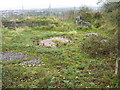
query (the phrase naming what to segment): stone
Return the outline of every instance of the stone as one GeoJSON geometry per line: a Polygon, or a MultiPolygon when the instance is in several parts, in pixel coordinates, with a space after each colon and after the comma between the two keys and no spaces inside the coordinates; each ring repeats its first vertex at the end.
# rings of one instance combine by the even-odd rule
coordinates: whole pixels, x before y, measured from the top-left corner
{"type": "Polygon", "coordinates": [[[25,61],[19,64],[22,65],[28,65],[35,66],[39,64],[42,60],[40,59],[32,59],[34,60],[25,61]]]}
{"type": "Polygon", "coordinates": [[[91,28],[91,25],[90,27],[89,22],[85,21],[82,17],[78,16],[77,18],[76,16],[76,25],[84,26],[87,27],[91,28]]]}
{"type": "Polygon", "coordinates": [[[106,39],[102,39],[101,42],[105,42],[106,43],[110,41],[106,39]]]}
{"type": "Polygon", "coordinates": [[[96,35],[97,36],[101,34],[94,32],[90,32],[92,33],[82,33],[82,35],[96,35]]]}
{"type": "Polygon", "coordinates": [[[48,46],[54,48],[58,47],[55,45],[57,44],[52,41],[54,40],[58,40],[66,42],[68,42],[72,41],[66,38],[60,37],[54,37],[52,38],[40,41],[39,44],[39,45],[44,46],[48,46]]]}

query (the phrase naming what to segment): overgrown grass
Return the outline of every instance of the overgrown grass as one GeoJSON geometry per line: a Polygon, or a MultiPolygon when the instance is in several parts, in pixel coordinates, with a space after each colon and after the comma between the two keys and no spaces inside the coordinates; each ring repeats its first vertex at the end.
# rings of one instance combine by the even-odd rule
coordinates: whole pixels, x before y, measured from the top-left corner
{"type": "MultiPolygon", "coordinates": [[[[105,57],[103,56],[91,57],[89,52],[85,51],[84,51],[80,48],[85,47],[81,45],[85,39],[86,36],[81,34],[82,33],[86,33],[95,32],[99,33],[102,37],[106,38],[106,37],[110,38],[109,35],[100,29],[93,26],[92,29],[76,26],[75,23],[67,22],[61,22],[60,26],[54,26],[53,28],[47,29],[52,26],[42,26],[35,28],[28,27],[22,28],[16,28],[15,30],[4,28],[2,29],[3,37],[3,52],[11,51],[15,52],[19,52],[20,51],[29,55],[39,57],[37,58],[42,58],[44,64],[38,67],[38,66],[31,67],[19,65],[21,61],[20,60],[8,61],[3,61],[3,74],[2,72],[3,79],[3,87],[6,88],[117,88],[118,86],[118,79],[116,75],[114,75],[114,71],[116,55],[109,55],[105,57]],[[71,42],[67,44],[64,43],[60,44],[57,42],[60,45],[56,48],[49,48],[37,45],[42,40],[47,39],[51,37],[57,37],[55,36],[64,37],[65,37],[71,40],[71,42]]],[[[94,49],[91,42],[85,44],[90,44],[93,49],[94,49]]]]}

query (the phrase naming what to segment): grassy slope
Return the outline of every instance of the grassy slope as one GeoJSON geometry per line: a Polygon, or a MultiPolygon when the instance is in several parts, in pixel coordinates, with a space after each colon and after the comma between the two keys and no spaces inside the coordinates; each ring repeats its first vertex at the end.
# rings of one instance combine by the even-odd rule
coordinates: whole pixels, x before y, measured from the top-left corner
{"type": "Polygon", "coordinates": [[[94,57],[89,57],[89,54],[85,53],[86,52],[81,51],[81,43],[84,37],[81,33],[93,32],[97,32],[104,36],[105,37],[109,37],[105,31],[102,31],[97,28],[93,27],[91,30],[84,28],[81,29],[73,23],[66,23],[62,22],[59,26],[54,26],[54,27],[47,30],[49,27],[47,29],[42,27],[32,28],[27,27],[25,28],[18,28],[14,30],[10,30],[5,28],[4,27],[2,31],[3,33],[3,52],[10,51],[17,52],[21,51],[24,53],[30,54],[32,56],[36,56],[43,59],[44,64],[38,67],[25,67],[18,64],[22,61],[13,61],[3,62],[3,87],[9,87],[15,88],[28,87],[33,88],[42,87],[46,88],[61,87],[84,88],[93,87],[97,88],[106,87],[118,87],[117,77],[114,75],[114,71],[115,61],[115,57],[111,58],[105,57],[100,57],[92,58],[94,57]],[[65,46],[63,45],[59,45],[57,49],[56,47],[55,49],[39,46],[38,47],[37,42],[50,37],[56,37],[54,36],[66,37],[72,40],[73,41],[69,44],[65,46]]]}

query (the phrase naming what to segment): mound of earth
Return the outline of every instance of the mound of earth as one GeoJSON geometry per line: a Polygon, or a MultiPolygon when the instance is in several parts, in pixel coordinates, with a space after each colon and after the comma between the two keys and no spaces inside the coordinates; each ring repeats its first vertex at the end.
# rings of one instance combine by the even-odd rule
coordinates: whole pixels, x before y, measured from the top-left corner
{"type": "Polygon", "coordinates": [[[44,46],[48,46],[54,48],[56,48],[57,47],[55,42],[52,41],[55,40],[59,40],[64,42],[68,42],[72,41],[66,38],[60,37],[54,37],[52,38],[40,41],[39,44],[39,45],[44,46]]]}

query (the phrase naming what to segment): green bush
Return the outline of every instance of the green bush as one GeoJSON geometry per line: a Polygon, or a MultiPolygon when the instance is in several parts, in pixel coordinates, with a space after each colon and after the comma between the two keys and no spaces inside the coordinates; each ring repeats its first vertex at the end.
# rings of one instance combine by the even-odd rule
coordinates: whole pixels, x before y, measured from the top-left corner
{"type": "Polygon", "coordinates": [[[95,12],[93,17],[96,19],[101,19],[102,17],[102,13],[100,12],[95,12]]]}
{"type": "Polygon", "coordinates": [[[78,31],[85,31],[90,30],[90,28],[85,26],[77,26],[76,29],[78,31]]]}
{"type": "Polygon", "coordinates": [[[113,39],[109,40],[102,37],[103,36],[90,35],[88,36],[86,36],[83,40],[81,47],[82,51],[84,51],[88,53],[93,56],[97,56],[95,55],[102,56],[100,55],[105,56],[110,55],[112,53],[113,54],[117,53],[117,40],[113,39]]]}
{"type": "Polygon", "coordinates": [[[91,20],[93,17],[93,13],[92,9],[91,9],[87,7],[81,7],[78,13],[80,16],[86,20],[91,20]]]}

